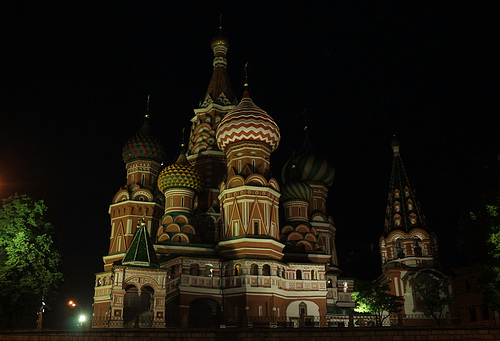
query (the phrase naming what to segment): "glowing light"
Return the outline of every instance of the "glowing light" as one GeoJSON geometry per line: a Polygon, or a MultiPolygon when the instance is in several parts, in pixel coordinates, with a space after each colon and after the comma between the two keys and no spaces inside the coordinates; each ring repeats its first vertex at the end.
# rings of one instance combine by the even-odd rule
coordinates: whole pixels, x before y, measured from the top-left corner
{"type": "Polygon", "coordinates": [[[79,322],[82,323],[86,321],[86,316],[84,315],[80,315],[79,318],[79,322]]]}

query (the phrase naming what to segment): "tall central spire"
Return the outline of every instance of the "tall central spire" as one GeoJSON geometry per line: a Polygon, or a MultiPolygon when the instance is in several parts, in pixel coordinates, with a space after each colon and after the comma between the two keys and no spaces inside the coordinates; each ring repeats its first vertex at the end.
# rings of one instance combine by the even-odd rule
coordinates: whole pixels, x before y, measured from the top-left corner
{"type": "Polygon", "coordinates": [[[227,71],[227,62],[226,55],[229,48],[229,43],[226,37],[222,36],[222,27],[219,25],[219,34],[212,39],[211,46],[214,54],[213,67],[214,67],[212,77],[203,101],[200,106],[203,108],[208,106],[212,103],[214,103],[225,106],[230,105],[235,105],[238,103],[230,82],[227,71]]]}

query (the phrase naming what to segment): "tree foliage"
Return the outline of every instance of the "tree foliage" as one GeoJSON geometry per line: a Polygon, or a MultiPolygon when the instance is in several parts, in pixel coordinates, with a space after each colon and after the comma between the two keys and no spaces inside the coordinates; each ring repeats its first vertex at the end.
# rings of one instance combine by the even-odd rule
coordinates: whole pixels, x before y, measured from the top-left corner
{"type": "Polygon", "coordinates": [[[16,195],[2,200],[0,211],[0,318],[3,322],[3,327],[18,327],[22,316],[30,316],[30,322],[36,321],[36,313],[40,305],[40,300],[43,294],[49,297],[54,294],[63,280],[63,275],[61,271],[61,256],[54,246],[52,225],[46,221],[44,215],[47,209],[43,201],[35,201],[25,195],[16,195]]]}
{"type": "Polygon", "coordinates": [[[404,299],[398,296],[391,294],[388,284],[380,285],[374,282],[370,282],[360,286],[357,291],[351,295],[356,303],[355,311],[370,313],[376,316],[376,326],[382,326],[384,320],[388,318],[390,314],[400,312],[403,306],[404,299]]]}
{"type": "Polygon", "coordinates": [[[484,200],[476,209],[462,216],[459,227],[458,244],[459,248],[463,251],[471,263],[477,263],[481,264],[483,273],[480,279],[479,289],[483,293],[485,303],[489,305],[493,310],[500,311],[500,187],[499,185],[493,196],[484,200]]]}
{"type": "Polygon", "coordinates": [[[447,277],[441,273],[437,271],[429,269],[423,269],[411,277],[409,282],[416,300],[416,308],[425,314],[433,317],[439,325],[443,316],[444,309],[451,304],[452,300],[449,291],[449,282],[447,277]]]}

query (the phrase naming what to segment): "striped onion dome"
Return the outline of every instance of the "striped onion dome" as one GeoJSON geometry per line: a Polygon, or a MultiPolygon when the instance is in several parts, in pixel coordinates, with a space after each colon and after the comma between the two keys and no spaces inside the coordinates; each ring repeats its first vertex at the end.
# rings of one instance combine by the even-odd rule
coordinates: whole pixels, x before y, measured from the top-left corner
{"type": "Polygon", "coordinates": [[[156,161],[159,163],[163,162],[165,158],[165,151],[162,145],[152,131],[149,125],[149,119],[147,116],[143,124],[137,133],[127,141],[123,148],[122,155],[123,161],[126,163],[140,159],[147,159],[156,161]]]}
{"type": "Polygon", "coordinates": [[[285,184],[294,178],[294,174],[292,172],[292,167],[288,167],[291,163],[295,164],[298,172],[302,181],[308,181],[323,182],[328,188],[332,185],[334,180],[335,170],[333,166],[329,164],[327,160],[315,154],[307,132],[306,131],[304,142],[301,147],[294,156],[285,163],[282,172],[282,180],[285,184]]]}
{"type": "Polygon", "coordinates": [[[168,188],[189,188],[195,190],[196,192],[200,192],[202,188],[202,181],[199,172],[192,166],[190,164],[185,155],[183,150],[175,163],[165,168],[160,174],[158,178],[158,187],[163,194],[168,188]]]}
{"type": "Polygon", "coordinates": [[[283,201],[292,200],[302,200],[308,202],[311,200],[313,194],[313,190],[308,184],[303,181],[295,180],[296,181],[291,181],[284,184],[281,188],[281,198],[283,201]]]}
{"type": "Polygon", "coordinates": [[[238,105],[223,118],[219,125],[216,133],[217,143],[219,148],[224,151],[233,143],[244,141],[253,141],[265,143],[271,147],[272,152],[278,147],[280,139],[280,133],[279,128],[270,115],[260,108],[256,106],[250,97],[248,91],[245,91],[242,99],[238,105]]]}

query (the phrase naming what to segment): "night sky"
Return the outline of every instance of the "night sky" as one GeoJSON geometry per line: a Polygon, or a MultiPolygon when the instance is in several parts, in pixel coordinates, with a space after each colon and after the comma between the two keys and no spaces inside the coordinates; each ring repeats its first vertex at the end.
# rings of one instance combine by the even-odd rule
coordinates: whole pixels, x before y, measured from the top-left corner
{"type": "Polygon", "coordinates": [[[272,116],[281,129],[282,143],[272,156],[273,174],[281,183],[281,166],[298,146],[304,125],[302,113],[305,108],[314,147],[336,167],[336,179],[329,192],[329,211],[337,227],[337,247],[344,275],[357,277],[378,276],[378,241],[382,232],[392,159],[390,143],[395,132],[400,142],[403,161],[431,228],[438,234],[444,266],[460,266],[455,243],[458,217],[487,190],[500,153],[498,114],[499,42],[498,6],[493,2],[428,2],[377,4],[370,2],[287,2],[259,5],[254,2],[122,2],[78,1],[50,5],[39,2],[6,1],[0,4],[1,45],[0,154],[0,199],[20,192],[45,201],[63,253],[67,280],[59,300],[76,299],[90,313],[95,273],[103,270],[101,257],[108,252],[110,229],[108,208],[116,191],[127,182],[121,154],[123,145],[140,127],[144,118],[147,94],[151,95],[150,108],[151,126],[167,148],[167,164],[173,163],[179,150],[182,127],[189,129],[193,111],[204,96],[211,75],[213,54],[208,43],[217,32],[221,12],[224,32],[230,42],[228,57],[230,78],[240,98],[243,90],[243,65],[247,62],[252,100],[272,116]]]}

